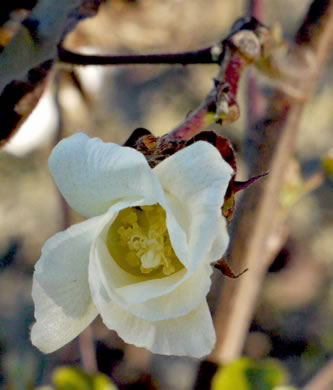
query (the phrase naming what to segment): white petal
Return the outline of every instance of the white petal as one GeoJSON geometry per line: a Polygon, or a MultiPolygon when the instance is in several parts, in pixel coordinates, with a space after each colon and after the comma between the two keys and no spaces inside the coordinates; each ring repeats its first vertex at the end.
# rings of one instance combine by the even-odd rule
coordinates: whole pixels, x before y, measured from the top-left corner
{"type": "Polygon", "coordinates": [[[211,263],[217,260],[221,259],[221,258],[227,249],[229,242],[229,235],[227,229],[225,218],[221,217],[223,218],[220,218],[220,222],[216,228],[215,240],[214,241],[207,256],[208,259],[210,259],[209,262],[211,263]]]}
{"type": "MultiPolygon", "coordinates": [[[[225,220],[221,213],[221,208],[224,201],[224,196],[233,173],[232,169],[228,163],[224,161],[216,148],[207,142],[199,141],[168,158],[161,162],[154,170],[168,196],[167,199],[173,199],[169,204],[170,208],[176,210],[175,205],[182,205],[183,210],[181,214],[188,238],[189,251],[186,262],[182,260],[188,269],[197,269],[203,261],[211,262],[220,259],[228,244],[228,237],[225,220]]],[[[174,232],[172,220],[166,220],[172,244],[177,241],[177,236],[174,232]]],[[[176,218],[178,213],[172,212],[176,218]]]]}
{"type": "Polygon", "coordinates": [[[143,155],[134,149],[104,142],[97,138],[91,139],[84,134],[78,133],[60,142],[54,149],[49,160],[49,167],[57,186],[69,204],[80,214],[88,217],[99,215],[107,211],[114,202],[125,198],[140,199],[144,198],[147,204],[157,203],[156,194],[161,194],[161,187],[143,155]]]}
{"type": "Polygon", "coordinates": [[[104,291],[109,300],[113,300],[125,309],[133,314],[146,320],[155,321],[181,316],[195,309],[206,296],[209,290],[211,283],[210,276],[212,272],[211,266],[207,264],[203,264],[192,276],[185,269],[170,276],[158,279],[148,280],[144,276],[138,277],[129,274],[120,267],[111,257],[103,240],[99,237],[94,244],[96,249],[92,249],[89,267],[89,282],[93,297],[97,301],[101,299],[99,296],[101,291],[104,291]]]}
{"type": "MultiPolygon", "coordinates": [[[[153,352],[166,355],[176,355],[196,357],[199,358],[210,353],[215,343],[215,332],[206,300],[203,300],[197,309],[183,316],[167,320],[157,321],[148,321],[138,317],[128,312],[115,302],[110,300],[103,286],[99,283],[99,291],[92,291],[94,301],[99,311],[106,326],[111,329],[116,331],[121,338],[126,342],[140,347],[144,347],[153,352]]],[[[91,284],[94,280],[90,280],[91,284]]]]}
{"type": "Polygon", "coordinates": [[[128,343],[133,344],[139,347],[143,347],[154,353],[169,355],[186,356],[200,358],[209,354],[212,350],[216,341],[214,328],[209,310],[206,301],[203,301],[197,309],[190,313],[184,316],[168,320],[153,322],[146,321],[135,316],[125,311],[118,305],[111,303],[110,312],[108,306],[106,317],[103,310],[101,313],[103,320],[107,327],[116,331],[121,338],[128,343]]]}
{"type": "MultiPolygon", "coordinates": [[[[149,321],[159,321],[182,316],[196,309],[202,301],[207,295],[209,291],[211,283],[210,276],[212,272],[211,266],[204,265],[198,269],[196,273],[182,283],[170,292],[165,295],[163,295],[147,300],[142,303],[135,303],[144,287],[148,289],[153,287],[142,284],[140,289],[136,290],[136,286],[128,286],[133,288],[126,292],[129,296],[128,298],[134,300],[133,304],[127,302],[121,306],[136,316],[149,321]]],[[[146,282],[147,285],[150,283],[146,282]]]]}
{"type": "Polygon", "coordinates": [[[65,231],[55,235],[46,242],[42,250],[42,255],[35,267],[33,282],[32,294],[35,305],[35,312],[36,322],[33,327],[31,335],[32,343],[45,353],[50,353],[68,343],[90,324],[97,314],[96,308],[92,301],[89,288],[88,277],[89,250],[94,237],[105,217],[105,216],[90,219],[82,223],[74,225],[65,231]]]}

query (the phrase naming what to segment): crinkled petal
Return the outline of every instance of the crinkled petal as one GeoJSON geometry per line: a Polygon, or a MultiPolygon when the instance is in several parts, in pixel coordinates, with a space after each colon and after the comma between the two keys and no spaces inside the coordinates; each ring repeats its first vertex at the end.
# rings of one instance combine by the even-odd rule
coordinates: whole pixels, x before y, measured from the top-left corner
{"type": "Polygon", "coordinates": [[[36,322],[32,328],[31,337],[33,344],[46,354],[52,352],[69,342],[85,329],[98,314],[95,306],[91,298],[88,281],[88,267],[90,246],[105,216],[93,218],[73,226],[63,232],[57,233],[46,242],[43,248],[41,257],[36,264],[33,280],[32,294],[35,305],[35,312],[36,322]]]}
{"type": "Polygon", "coordinates": [[[163,278],[150,280],[143,276],[133,276],[122,269],[112,258],[101,236],[99,236],[92,247],[89,269],[89,278],[90,288],[94,296],[98,295],[100,291],[105,291],[109,299],[114,301],[133,314],[146,320],[155,321],[181,316],[195,309],[206,296],[209,290],[211,283],[210,276],[212,272],[211,266],[205,263],[192,275],[188,274],[185,269],[174,274],[163,278]]]}
{"type": "Polygon", "coordinates": [[[195,310],[183,316],[160,321],[148,321],[138,317],[130,313],[120,305],[110,299],[106,291],[101,283],[95,283],[94,279],[98,274],[90,275],[90,284],[95,286],[92,292],[93,299],[97,307],[106,326],[111,329],[116,331],[121,338],[126,342],[140,347],[144,347],[153,352],[166,355],[173,355],[190,356],[200,358],[210,353],[215,343],[215,331],[213,325],[211,316],[205,298],[195,310]]]}
{"type": "Polygon", "coordinates": [[[140,199],[144,198],[147,204],[156,203],[156,196],[159,197],[161,193],[161,187],[143,155],[134,149],[117,145],[112,143],[106,143],[96,138],[90,139],[86,134],[78,133],[60,142],[54,149],[49,160],[49,167],[58,188],[72,208],[82,215],[88,217],[99,215],[107,211],[114,202],[125,198],[140,199]]]}
{"type": "MultiPolygon", "coordinates": [[[[207,142],[199,141],[168,158],[161,162],[154,170],[168,197],[170,207],[174,209],[182,207],[182,223],[187,235],[189,248],[187,259],[182,261],[189,270],[198,268],[203,261],[212,262],[218,260],[223,254],[228,244],[228,237],[225,220],[221,213],[221,208],[224,201],[224,196],[233,173],[232,169],[228,163],[224,161],[216,148],[207,142]],[[211,249],[214,244],[214,250],[211,249]]],[[[178,240],[174,232],[172,220],[167,218],[167,224],[172,244],[178,240]]],[[[174,211],[172,215],[177,216],[174,211]]]]}

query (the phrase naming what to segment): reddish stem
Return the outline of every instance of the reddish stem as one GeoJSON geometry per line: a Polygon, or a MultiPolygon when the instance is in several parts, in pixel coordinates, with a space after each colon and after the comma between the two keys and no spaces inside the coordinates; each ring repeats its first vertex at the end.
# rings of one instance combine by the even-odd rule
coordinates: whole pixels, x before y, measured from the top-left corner
{"type": "Polygon", "coordinates": [[[264,51],[267,41],[271,37],[267,33],[267,29],[254,18],[248,18],[237,21],[234,25],[229,36],[224,42],[224,55],[219,74],[214,81],[214,89],[209,93],[205,102],[189,116],[186,119],[183,123],[166,136],[167,140],[177,139],[188,140],[203,130],[212,123],[216,123],[221,125],[225,125],[238,119],[239,115],[239,111],[236,98],[240,78],[245,68],[259,57],[267,55],[264,51]]]}

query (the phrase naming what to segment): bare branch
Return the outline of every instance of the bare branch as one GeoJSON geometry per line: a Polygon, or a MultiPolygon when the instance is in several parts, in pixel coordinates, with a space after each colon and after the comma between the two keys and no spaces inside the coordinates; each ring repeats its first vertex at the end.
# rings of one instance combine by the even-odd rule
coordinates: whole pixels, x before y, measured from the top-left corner
{"type": "Polygon", "coordinates": [[[215,319],[215,324],[217,332],[217,345],[209,359],[215,363],[222,364],[239,356],[242,350],[257,298],[266,272],[269,265],[267,253],[267,243],[278,227],[279,194],[288,162],[293,153],[297,133],[302,112],[306,103],[309,99],[321,72],[332,44],[333,30],[333,2],[326,0],[315,0],[304,23],[301,27],[296,39],[299,51],[311,51],[312,57],[314,61],[302,78],[303,94],[303,100],[295,100],[282,90],[277,91],[268,109],[266,118],[249,131],[248,136],[247,153],[250,170],[250,175],[257,174],[259,170],[269,171],[270,175],[248,190],[239,203],[232,231],[232,241],[230,249],[231,264],[236,271],[249,267],[249,271],[237,281],[225,280],[218,310],[215,319]],[[306,39],[302,39],[304,29],[312,32],[310,37],[306,35],[306,39]]]}
{"type": "Polygon", "coordinates": [[[226,125],[238,119],[239,115],[239,110],[236,98],[240,78],[246,67],[261,58],[267,57],[270,49],[273,43],[268,29],[254,18],[243,18],[235,22],[227,39],[223,41],[224,54],[219,73],[214,81],[215,85],[213,89],[209,94],[205,102],[188,116],[184,122],[166,136],[169,139],[188,139],[194,136],[212,123],[217,123],[221,125],[226,125]]]}
{"type": "Polygon", "coordinates": [[[179,64],[183,65],[196,64],[220,64],[223,54],[220,45],[213,45],[213,46],[197,51],[178,53],[139,55],[111,55],[107,56],[99,55],[86,55],[73,52],[61,47],[58,50],[58,58],[60,62],[76,65],[122,65],[145,64],[179,64]],[[218,55],[215,54],[217,51],[218,55]]]}
{"type": "MultiPolygon", "coordinates": [[[[269,55],[273,42],[269,30],[254,18],[248,17],[237,20],[232,27],[229,36],[220,44],[204,50],[211,55],[214,50],[214,55],[220,62],[220,70],[214,81],[214,87],[210,92],[203,104],[189,114],[186,118],[177,128],[161,137],[154,137],[147,129],[136,129],[124,145],[134,147],[143,153],[152,167],[167,157],[183,147],[192,139],[200,134],[210,125],[214,123],[225,125],[236,120],[239,116],[239,110],[236,98],[240,79],[245,68],[254,62],[269,55]]],[[[202,52],[190,53],[200,57],[202,52]]],[[[236,171],[236,166],[232,168],[236,171]]]]}
{"type": "Polygon", "coordinates": [[[91,326],[88,326],[78,337],[79,348],[81,357],[81,362],[82,366],[87,373],[94,374],[98,372],[98,368],[96,358],[95,348],[93,336],[91,326]]]}

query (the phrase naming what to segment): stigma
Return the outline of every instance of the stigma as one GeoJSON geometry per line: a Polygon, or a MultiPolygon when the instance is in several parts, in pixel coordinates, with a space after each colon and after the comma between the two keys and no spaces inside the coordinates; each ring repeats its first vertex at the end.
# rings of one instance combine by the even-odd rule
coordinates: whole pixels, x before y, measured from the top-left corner
{"type": "Polygon", "coordinates": [[[131,273],[137,275],[145,275],[155,277],[169,276],[183,267],[173,250],[166,224],[166,212],[159,204],[149,206],[131,207],[120,211],[116,219],[109,229],[107,240],[108,249],[111,255],[114,259],[122,268],[131,273]]]}

